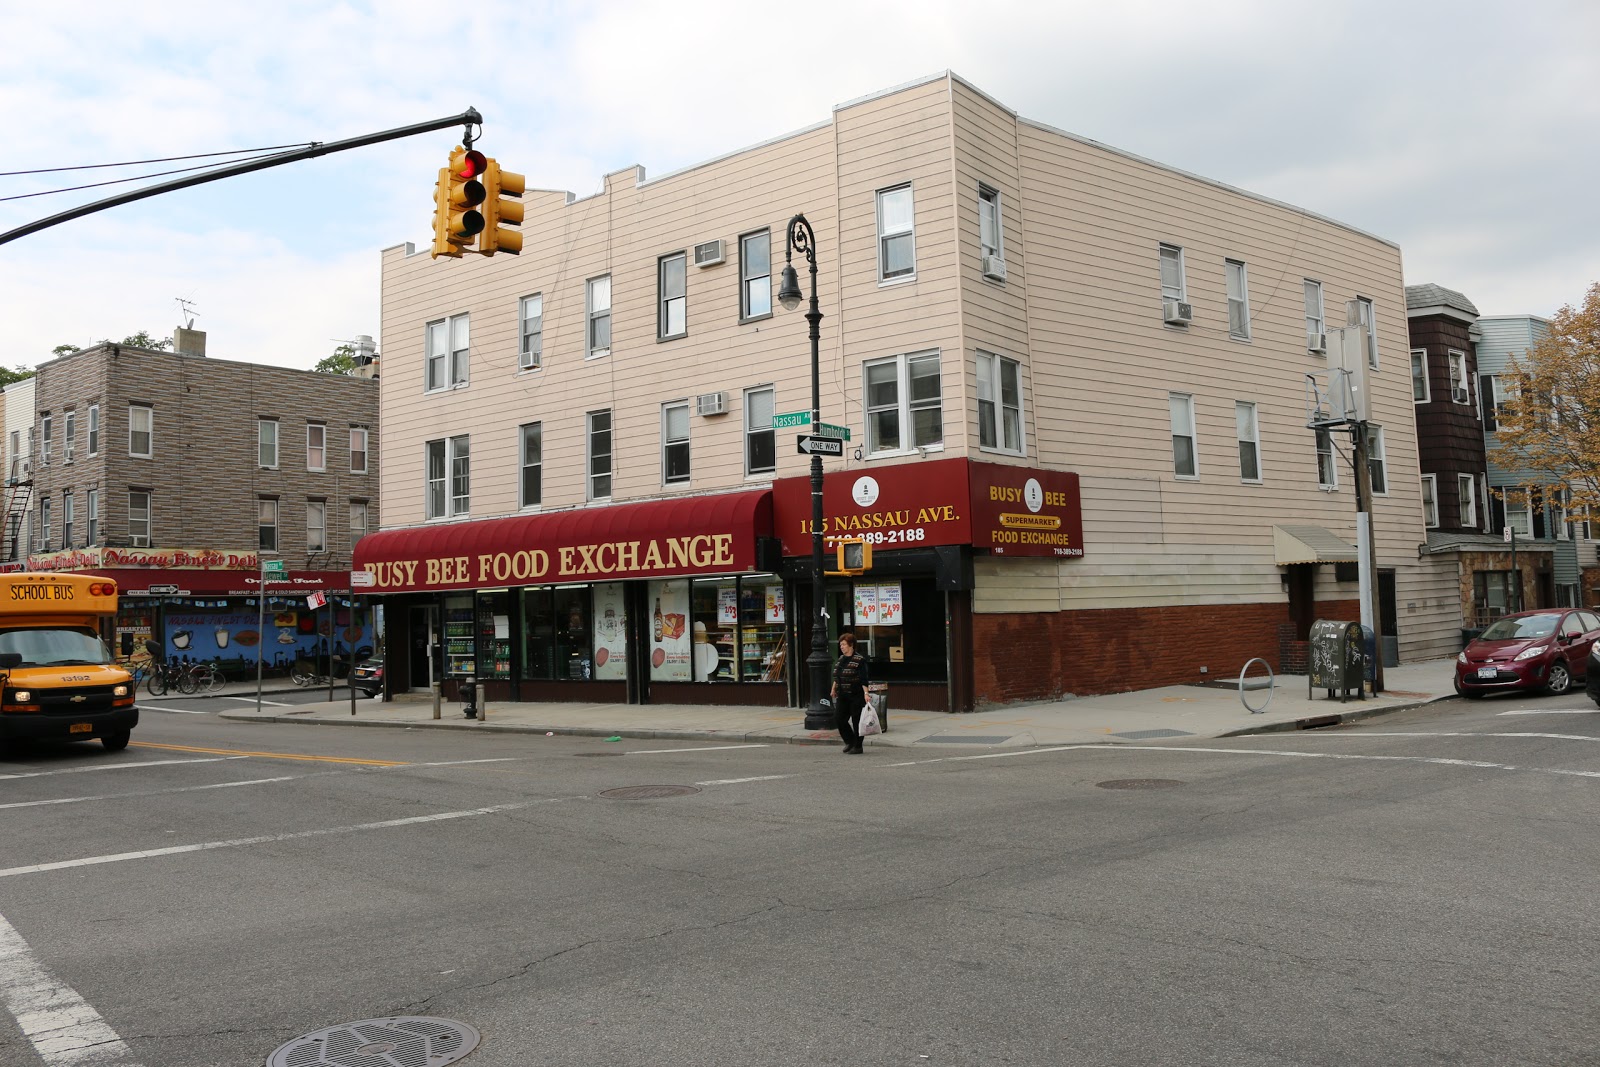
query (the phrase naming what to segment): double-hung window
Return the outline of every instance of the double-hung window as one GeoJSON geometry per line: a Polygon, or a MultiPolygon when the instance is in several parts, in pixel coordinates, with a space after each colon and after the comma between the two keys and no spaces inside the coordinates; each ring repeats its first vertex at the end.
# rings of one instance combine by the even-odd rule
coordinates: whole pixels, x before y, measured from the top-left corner
{"type": "Polygon", "coordinates": [[[587,496],[590,500],[609,499],[612,491],[612,415],[610,409],[588,412],[587,419],[587,496]]]}
{"type": "Polygon", "coordinates": [[[259,497],[258,502],[258,546],[260,551],[278,551],[278,499],[271,497],[259,497]]]}
{"type": "Polygon", "coordinates": [[[1317,474],[1319,488],[1327,490],[1337,489],[1338,482],[1336,458],[1331,430],[1325,428],[1319,428],[1315,432],[1317,474]]]}
{"type": "Polygon", "coordinates": [[[687,320],[686,277],[687,257],[684,252],[663,256],[658,262],[658,340],[665,340],[683,337],[687,335],[687,320]]]}
{"type": "Polygon", "coordinates": [[[1248,294],[1247,267],[1243,261],[1225,260],[1225,277],[1228,305],[1229,334],[1232,339],[1249,340],[1251,336],[1248,294]]]}
{"type": "Polygon", "coordinates": [[[1378,369],[1379,365],[1378,340],[1377,339],[1374,302],[1371,298],[1357,297],[1355,301],[1356,321],[1363,329],[1367,339],[1368,361],[1370,369],[1378,369]]]}
{"type": "Polygon", "coordinates": [[[1421,475],[1421,489],[1425,526],[1429,528],[1436,528],[1440,525],[1437,498],[1437,476],[1433,474],[1421,475]]]}
{"type": "Polygon", "coordinates": [[[1323,289],[1322,282],[1309,279],[1304,279],[1304,313],[1307,336],[1307,351],[1324,352],[1325,346],[1324,337],[1326,330],[1323,289]]]}
{"type": "Polygon", "coordinates": [[[1255,483],[1262,481],[1260,462],[1260,448],[1257,405],[1252,402],[1236,402],[1236,431],[1241,481],[1255,483]]]}
{"type": "Polygon", "coordinates": [[[1414,349],[1410,351],[1413,398],[1415,403],[1431,403],[1431,393],[1427,370],[1427,349],[1414,349]]]}
{"type": "Polygon", "coordinates": [[[1186,286],[1183,253],[1182,247],[1166,244],[1159,245],[1161,294],[1163,301],[1185,302],[1186,298],[1186,286]]]}
{"type": "Polygon", "coordinates": [[[979,447],[1019,454],[1023,453],[1022,414],[1020,364],[1016,361],[979,350],[976,357],[979,447]]]}
{"type": "Polygon", "coordinates": [[[519,507],[526,508],[539,506],[542,502],[542,423],[534,422],[521,425],[519,429],[519,507]]]}
{"type": "Polygon", "coordinates": [[[368,532],[369,517],[368,510],[368,502],[363,500],[350,500],[348,506],[348,511],[350,534],[350,545],[352,549],[368,532]]]}
{"type": "Polygon", "coordinates": [[[587,357],[592,358],[609,355],[611,346],[611,278],[609,274],[587,280],[586,287],[587,330],[587,357]]]}
{"type": "Polygon", "coordinates": [[[1479,399],[1485,432],[1497,432],[1500,419],[1505,415],[1507,407],[1517,394],[1511,380],[1492,374],[1481,374],[1479,378],[1479,399]]]}
{"type": "Polygon", "coordinates": [[[52,521],[52,499],[48,496],[42,496],[40,502],[39,514],[40,518],[40,550],[47,552],[51,550],[52,521]]]}
{"type": "Polygon", "coordinates": [[[306,423],[306,465],[308,471],[318,472],[326,470],[326,425],[319,423],[306,423]]]}
{"type": "Polygon", "coordinates": [[[425,390],[431,391],[464,386],[468,383],[469,359],[469,316],[465,313],[428,323],[426,327],[425,390]]]}
{"type": "Polygon", "coordinates": [[[75,411],[69,410],[63,413],[63,454],[65,462],[69,463],[73,462],[75,447],[75,427],[76,415],[75,411]]]}
{"type": "Polygon", "coordinates": [[[913,192],[910,183],[877,192],[878,269],[880,282],[915,276],[914,218],[913,192]]]}
{"type": "Polygon", "coordinates": [[[542,366],[542,293],[521,298],[519,305],[520,338],[519,347],[519,370],[533,370],[542,366]]]}
{"type": "Polygon", "coordinates": [[[364,427],[350,427],[349,432],[349,469],[352,474],[363,474],[368,473],[369,448],[369,430],[364,427]]]}
{"type": "Polygon", "coordinates": [[[1466,355],[1461,351],[1448,350],[1447,359],[1452,403],[1466,405],[1471,403],[1469,384],[1470,380],[1467,370],[1466,355]]]}
{"type": "Polygon", "coordinates": [[[99,488],[88,488],[86,492],[86,499],[85,516],[87,527],[86,546],[91,547],[98,545],[100,525],[99,504],[99,488]]]}
{"type": "Polygon", "coordinates": [[[1169,406],[1174,467],[1174,474],[1180,478],[1198,478],[1198,468],[1194,401],[1192,395],[1174,393],[1169,395],[1169,406]]]}
{"type": "Polygon", "coordinates": [[[153,454],[153,408],[147,405],[129,405],[128,413],[129,421],[129,456],[141,458],[151,458],[153,454]]]}
{"type": "Polygon", "coordinates": [[[46,413],[41,416],[40,457],[42,465],[49,465],[52,457],[53,443],[53,418],[51,414],[46,413]]]}
{"type": "Polygon", "coordinates": [[[70,549],[74,547],[75,502],[73,493],[70,489],[63,492],[62,517],[62,549],[70,549]]]}
{"type": "Polygon", "coordinates": [[[1387,495],[1385,440],[1382,427],[1368,424],[1367,453],[1371,492],[1376,495],[1387,495]]]}
{"type": "Polygon", "coordinates": [[[1506,524],[1512,528],[1518,536],[1532,538],[1534,533],[1532,491],[1524,489],[1513,488],[1506,490],[1505,503],[1506,524]]]}
{"type": "Polygon", "coordinates": [[[690,477],[690,452],[689,407],[688,402],[673,402],[662,406],[662,482],[668,484],[688,481],[690,477]]]}
{"type": "Polygon", "coordinates": [[[771,271],[771,234],[769,230],[740,236],[741,306],[740,313],[742,321],[770,316],[772,312],[771,271]]]}
{"type": "Polygon", "coordinates": [[[464,515],[468,513],[470,501],[470,437],[465,435],[428,441],[425,446],[425,474],[426,482],[425,517],[431,519],[464,515]]]}
{"type": "Polygon", "coordinates": [[[884,453],[942,445],[942,405],[939,352],[895,356],[864,364],[867,448],[870,453],[884,453]]]}
{"type": "Polygon", "coordinates": [[[91,405],[88,410],[87,437],[88,456],[94,456],[99,454],[100,420],[100,412],[99,405],[91,405]]]}
{"type": "Polygon", "coordinates": [[[275,419],[258,419],[258,465],[263,468],[277,468],[279,464],[279,422],[275,419]]]}
{"type": "Polygon", "coordinates": [[[306,516],[306,551],[311,552],[322,552],[327,550],[327,504],[325,500],[308,498],[306,516]]]}
{"type": "Polygon", "coordinates": [[[1457,474],[1458,490],[1459,527],[1463,529],[1474,529],[1477,525],[1477,514],[1474,476],[1468,474],[1457,474]]]}
{"type": "Polygon", "coordinates": [[[989,273],[990,259],[1003,260],[1003,237],[1000,195],[996,190],[980,185],[978,189],[978,204],[980,253],[984,261],[983,266],[985,273],[989,273]]]}
{"type": "Polygon", "coordinates": [[[153,521],[152,495],[149,490],[130,489],[128,495],[127,525],[130,547],[150,547],[152,538],[153,521]]]}
{"type": "Polygon", "coordinates": [[[769,474],[775,471],[776,464],[775,433],[773,422],[775,411],[775,390],[772,386],[746,390],[744,396],[745,428],[745,475],[769,474]]]}

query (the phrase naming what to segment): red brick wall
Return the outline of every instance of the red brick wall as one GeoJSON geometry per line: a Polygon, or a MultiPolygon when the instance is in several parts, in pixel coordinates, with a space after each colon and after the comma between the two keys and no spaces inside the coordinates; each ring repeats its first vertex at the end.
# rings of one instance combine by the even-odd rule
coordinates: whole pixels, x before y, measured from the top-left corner
{"type": "MultiPolygon", "coordinates": [[[[974,690],[978,706],[1024,701],[1127,691],[1216,679],[1236,678],[1247,660],[1260,656],[1277,672],[1283,669],[1280,628],[1288,623],[1286,603],[1272,603],[1067,611],[1062,613],[974,614],[974,690]]],[[[1318,603],[1317,618],[1352,620],[1360,617],[1356,600],[1318,603]]]]}

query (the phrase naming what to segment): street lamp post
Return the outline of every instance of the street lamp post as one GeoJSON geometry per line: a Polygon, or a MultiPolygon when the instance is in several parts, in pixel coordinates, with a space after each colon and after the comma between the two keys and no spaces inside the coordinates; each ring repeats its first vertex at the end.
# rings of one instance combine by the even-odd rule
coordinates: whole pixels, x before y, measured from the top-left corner
{"type": "MultiPolygon", "coordinates": [[[[808,730],[830,729],[835,725],[834,716],[821,704],[829,689],[828,677],[830,660],[827,649],[824,565],[823,465],[821,455],[813,450],[810,458],[813,616],[811,648],[807,663],[810,693],[804,724],[808,730]]],[[[792,259],[796,248],[803,253],[809,266],[810,280],[809,307],[805,317],[809,325],[811,368],[811,413],[812,433],[820,433],[820,323],[822,318],[817,297],[817,268],[814,231],[803,214],[797,214],[788,222],[786,238],[786,264],[782,272],[778,300],[784,308],[792,311],[799,306],[802,296],[792,259]]]]}

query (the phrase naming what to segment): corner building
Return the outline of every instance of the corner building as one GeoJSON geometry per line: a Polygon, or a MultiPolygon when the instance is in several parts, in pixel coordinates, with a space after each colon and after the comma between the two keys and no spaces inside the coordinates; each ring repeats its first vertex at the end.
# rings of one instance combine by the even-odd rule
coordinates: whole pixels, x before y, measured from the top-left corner
{"type": "Polygon", "coordinates": [[[1317,616],[1355,618],[1355,504],[1347,451],[1307,430],[1306,377],[1330,371],[1319,335],[1357,315],[1370,338],[1369,390],[1378,435],[1376,546],[1401,656],[1452,652],[1456,631],[1411,621],[1397,605],[1454,593],[1415,566],[1424,539],[1399,248],[1344,225],[1023,119],[955,76],[944,74],[843,105],[821,124],[654,180],[637,167],[608,175],[598,195],[528,191],[522,255],[435,261],[406,244],[383,252],[382,525],[355,552],[385,603],[392,688],[477,677],[490,698],[802,705],[811,621],[809,460],[794,447],[811,404],[807,323],[775,301],[789,218],[803,212],[817,233],[822,420],[849,430],[844,457],[826,459],[825,533],[870,539],[872,570],[827,581],[828,634],[854,629],[898,707],[948,710],[1228,676],[1256,655],[1279,667],[1317,616]]]}

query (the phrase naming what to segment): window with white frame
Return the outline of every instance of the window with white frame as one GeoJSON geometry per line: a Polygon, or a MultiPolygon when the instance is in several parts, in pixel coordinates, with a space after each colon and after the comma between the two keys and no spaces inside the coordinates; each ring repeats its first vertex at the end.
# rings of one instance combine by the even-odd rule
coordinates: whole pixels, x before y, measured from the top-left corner
{"type": "Polygon", "coordinates": [[[772,312],[771,271],[771,231],[762,231],[741,236],[739,246],[741,281],[741,320],[748,320],[770,316],[772,312]]]}
{"type": "Polygon", "coordinates": [[[1003,233],[1000,196],[999,192],[981,184],[978,188],[978,203],[980,250],[980,255],[986,259],[990,257],[1003,258],[1003,233]]]}
{"type": "Polygon", "coordinates": [[[152,494],[149,490],[130,489],[128,496],[127,524],[130,547],[150,547],[152,542],[153,520],[152,494]]]}
{"type": "Polygon", "coordinates": [[[39,516],[40,528],[40,550],[47,552],[51,550],[52,523],[52,500],[48,495],[40,498],[39,516]]]}
{"type": "Polygon", "coordinates": [[[1019,362],[979,350],[976,357],[979,441],[980,447],[1018,454],[1024,453],[1020,370],[1019,362]]]}
{"type": "Polygon", "coordinates": [[[327,502],[321,499],[308,499],[306,507],[306,552],[322,552],[327,550],[327,502]]]}
{"type": "Polygon", "coordinates": [[[98,546],[100,529],[99,492],[98,488],[88,488],[86,492],[85,520],[87,528],[86,545],[90,547],[98,546]]]}
{"type": "Polygon", "coordinates": [[[1319,488],[1330,490],[1337,489],[1337,467],[1331,430],[1324,428],[1315,430],[1317,474],[1319,488]]]}
{"type": "Polygon", "coordinates": [[[326,425],[319,423],[307,423],[306,428],[306,463],[308,471],[326,471],[326,425]]]}
{"type": "Polygon", "coordinates": [[[607,274],[590,279],[586,282],[587,358],[609,356],[611,344],[611,276],[607,274]]]}
{"type": "Polygon", "coordinates": [[[368,533],[369,523],[368,501],[362,500],[349,500],[348,505],[348,522],[350,533],[350,545],[352,549],[368,533]]]}
{"type": "Polygon", "coordinates": [[[1479,474],[1475,480],[1478,488],[1477,499],[1483,501],[1484,505],[1481,510],[1482,532],[1493,532],[1492,509],[1489,505],[1491,498],[1486,474],[1479,474]]]}
{"type": "Polygon", "coordinates": [[[1323,288],[1322,282],[1310,279],[1304,279],[1304,314],[1307,337],[1308,349],[1322,347],[1322,338],[1326,331],[1323,288]]]}
{"type": "Polygon", "coordinates": [[[42,465],[47,465],[51,462],[53,447],[53,417],[49,412],[41,415],[40,458],[42,465]]]}
{"type": "Polygon", "coordinates": [[[542,503],[542,422],[533,422],[519,426],[519,508],[539,507],[542,503]]]}
{"type": "Polygon", "coordinates": [[[1363,328],[1367,339],[1369,367],[1376,370],[1379,366],[1379,355],[1375,316],[1375,306],[1372,298],[1356,297],[1355,303],[1357,323],[1363,328]]]}
{"type": "Polygon", "coordinates": [[[129,405],[128,413],[129,421],[129,456],[141,458],[151,458],[153,454],[153,408],[147,405],[129,405]]]}
{"type": "Polygon", "coordinates": [[[1251,336],[1248,294],[1247,267],[1243,261],[1225,260],[1225,277],[1228,306],[1229,336],[1234,339],[1249,340],[1251,336]]]}
{"type": "Polygon", "coordinates": [[[1469,474],[1458,474],[1458,524],[1460,528],[1471,529],[1477,527],[1477,509],[1474,477],[1469,474]]]}
{"type": "Polygon", "coordinates": [[[1169,395],[1169,405],[1174,471],[1178,478],[1198,478],[1198,467],[1194,401],[1192,395],[1174,393],[1169,395]]]}
{"type": "Polygon", "coordinates": [[[612,492],[612,412],[607,409],[589,412],[587,418],[587,495],[590,500],[608,499],[612,492]]]}
{"type": "Polygon", "coordinates": [[[426,327],[425,390],[432,391],[465,386],[468,382],[469,360],[469,315],[465,313],[428,323],[426,327]]]}
{"type": "Polygon", "coordinates": [[[470,437],[465,435],[429,441],[425,443],[425,477],[426,483],[425,514],[428,519],[458,516],[468,514],[470,499],[470,437]]]}
{"type": "Polygon", "coordinates": [[[911,277],[915,275],[914,208],[912,187],[908,184],[877,192],[878,271],[880,281],[911,277]]]}
{"type": "Polygon", "coordinates": [[[73,461],[75,448],[75,429],[76,413],[72,410],[68,410],[63,413],[63,452],[64,460],[69,463],[73,461]]]}
{"type": "Polygon", "coordinates": [[[690,450],[689,407],[688,402],[673,402],[662,406],[662,480],[667,484],[689,481],[690,476],[690,450]]]}
{"type": "Polygon", "coordinates": [[[258,547],[260,551],[278,551],[278,499],[271,497],[259,497],[258,502],[258,547]]]}
{"type": "Polygon", "coordinates": [[[258,419],[258,465],[263,468],[277,468],[279,464],[279,424],[277,419],[258,419]]]}
{"type": "Polygon", "coordinates": [[[349,469],[351,474],[363,474],[368,473],[369,452],[369,429],[364,427],[349,427],[349,469]]]}
{"type": "Polygon", "coordinates": [[[1160,258],[1160,278],[1163,301],[1186,301],[1186,286],[1183,255],[1183,248],[1174,245],[1163,244],[1159,246],[1160,258]]]}
{"type": "Polygon", "coordinates": [[[1471,404],[1470,388],[1465,353],[1459,351],[1447,350],[1447,361],[1451,398],[1453,404],[1466,405],[1471,404]]]}
{"type": "Polygon", "coordinates": [[[519,307],[519,370],[533,370],[542,366],[542,293],[520,298],[519,307]]]}
{"type": "Polygon", "coordinates": [[[62,512],[62,549],[70,549],[74,547],[75,504],[73,491],[66,489],[63,493],[62,512]]]}
{"type": "Polygon", "coordinates": [[[939,352],[895,356],[865,363],[863,367],[867,448],[869,453],[888,453],[942,445],[942,402],[939,352]]]}
{"type": "Polygon", "coordinates": [[[1425,526],[1429,528],[1436,528],[1440,525],[1437,498],[1437,476],[1433,474],[1421,475],[1421,492],[1425,526]]]}
{"type": "Polygon", "coordinates": [[[1431,393],[1427,370],[1427,349],[1414,349],[1410,351],[1413,394],[1414,403],[1426,403],[1431,402],[1431,393]]]}
{"type": "Polygon", "coordinates": [[[687,321],[686,276],[687,258],[686,253],[681,252],[661,257],[658,262],[658,340],[676,339],[687,334],[687,321]]]}
{"type": "Polygon", "coordinates": [[[1371,492],[1376,495],[1387,495],[1385,439],[1382,426],[1368,424],[1367,453],[1371,492]]]}
{"type": "Polygon", "coordinates": [[[1531,494],[1529,490],[1512,487],[1506,490],[1505,504],[1506,522],[1519,536],[1532,538],[1534,528],[1531,494]]]}
{"type": "Polygon", "coordinates": [[[88,455],[93,456],[98,455],[100,440],[100,410],[99,405],[91,405],[88,410],[87,439],[87,445],[88,455]]]}
{"type": "Polygon", "coordinates": [[[744,395],[745,431],[745,472],[747,476],[774,473],[776,465],[775,431],[773,425],[775,410],[775,390],[772,386],[746,390],[744,395]]]}
{"type": "Polygon", "coordinates": [[[1242,481],[1254,483],[1261,481],[1260,448],[1257,405],[1252,402],[1236,402],[1236,435],[1238,446],[1240,476],[1242,481]]]}

